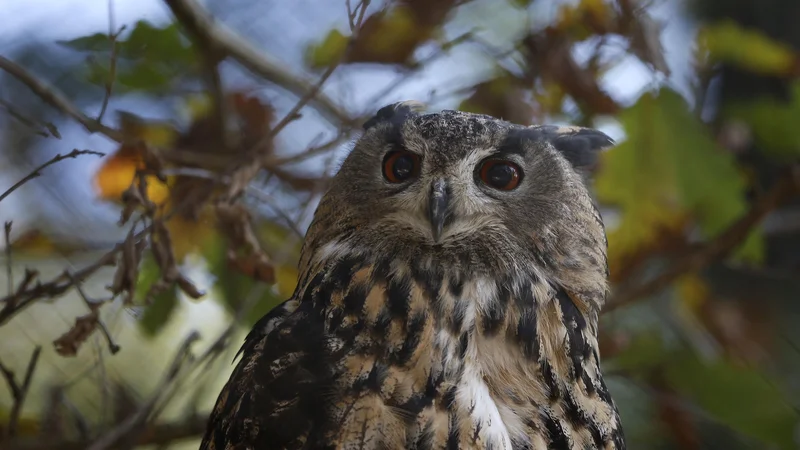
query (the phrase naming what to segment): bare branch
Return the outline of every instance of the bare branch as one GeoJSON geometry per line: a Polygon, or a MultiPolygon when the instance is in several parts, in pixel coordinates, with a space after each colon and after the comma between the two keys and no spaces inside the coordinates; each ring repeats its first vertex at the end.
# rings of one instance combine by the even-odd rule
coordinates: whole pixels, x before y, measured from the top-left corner
{"type": "Polygon", "coordinates": [[[725,258],[743,242],[754,227],[760,223],[768,214],[787,200],[800,194],[800,167],[794,167],[787,171],[763,197],[755,202],[749,211],[735,222],[731,226],[708,243],[679,258],[668,268],[655,278],[638,285],[626,289],[613,296],[602,312],[609,312],[636,301],[641,298],[654,294],[665,288],[684,274],[701,270],[713,262],[725,258]]]}
{"type": "MultiPolygon", "coordinates": [[[[28,272],[33,275],[26,278],[12,295],[7,295],[0,300],[3,306],[0,310],[0,327],[6,323],[17,314],[31,304],[43,298],[53,298],[62,295],[72,287],[73,283],[63,274],[46,283],[38,283],[30,289],[29,286],[35,277],[35,272],[28,272]]],[[[114,265],[117,253],[122,250],[122,244],[118,244],[116,247],[91,264],[73,274],[74,279],[83,280],[100,268],[106,266],[114,265]]]]}
{"type": "Polygon", "coordinates": [[[89,150],[82,150],[74,149],[73,151],[65,155],[58,154],[35,169],[0,195],[0,202],[17,189],[29,181],[40,176],[42,170],[54,164],[66,159],[75,158],[78,156],[86,154],[91,154],[99,156],[105,156],[105,153],[89,150]]]}
{"type": "Polygon", "coordinates": [[[111,49],[110,53],[109,70],[109,74],[105,84],[105,92],[101,108],[96,121],[101,124],[111,96],[116,75],[116,69],[119,46],[117,40],[122,31],[125,29],[125,26],[121,27],[119,31],[115,31],[115,21],[113,4],[113,0],[108,0],[108,16],[109,24],[108,37],[111,49]]]}
{"type": "Polygon", "coordinates": [[[65,95],[44,81],[36,77],[25,69],[7,58],[0,56],[0,68],[13,76],[29,88],[43,100],[49,104],[80,123],[85,129],[91,133],[100,133],[119,143],[123,141],[123,137],[120,131],[106,126],[87,116],[68,100],[65,95]]]}
{"type": "Polygon", "coordinates": [[[22,384],[21,386],[17,383],[13,372],[7,368],[0,362],[0,371],[5,379],[12,394],[13,404],[5,439],[13,438],[16,434],[19,420],[26,397],[29,390],[41,351],[41,347],[37,346],[34,350],[29,361],[22,384]]]}
{"type": "Polygon", "coordinates": [[[185,362],[191,355],[190,348],[201,336],[196,332],[191,332],[181,345],[168,370],[162,382],[156,389],[152,397],[133,414],[117,426],[100,437],[90,446],[85,448],[89,450],[103,450],[117,447],[120,442],[132,438],[137,439],[134,435],[143,430],[146,423],[158,401],[174,383],[180,374],[185,362]]]}
{"type": "MultiPolygon", "coordinates": [[[[286,69],[283,65],[257,49],[249,42],[215,22],[211,16],[194,0],[165,0],[165,1],[179,21],[196,36],[200,36],[222,54],[231,57],[253,73],[275,84],[300,97],[305,97],[311,90],[316,91],[314,84],[306,80],[301,76],[286,69]]],[[[310,103],[330,122],[336,125],[343,124],[355,124],[354,120],[332,100],[323,94],[317,93],[310,99],[310,103]]]]}
{"type": "MultiPolygon", "coordinates": [[[[93,311],[99,308],[100,306],[113,298],[106,300],[96,301],[89,299],[84,290],[80,281],[75,278],[71,273],[67,273],[67,276],[76,288],[80,296],[89,309],[93,311]]],[[[120,350],[120,346],[115,343],[110,333],[102,320],[98,316],[97,324],[106,339],[109,350],[112,354],[116,354],[120,350]]]]}
{"type": "Polygon", "coordinates": [[[10,235],[12,228],[12,221],[8,221],[4,223],[4,235],[5,243],[6,263],[8,291],[9,297],[13,292],[13,277],[12,254],[11,242],[10,235]]]}
{"type": "Polygon", "coordinates": [[[0,104],[5,108],[9,115],[24,125],[30,128],[36,134],[43,137],[49,137],[53,136],[61,140],[61,136],[54,124],[48,122],[44,123],[39,123],[35,120],[29,118],[15,109],[10,103],[0,98],[0,104]]]}

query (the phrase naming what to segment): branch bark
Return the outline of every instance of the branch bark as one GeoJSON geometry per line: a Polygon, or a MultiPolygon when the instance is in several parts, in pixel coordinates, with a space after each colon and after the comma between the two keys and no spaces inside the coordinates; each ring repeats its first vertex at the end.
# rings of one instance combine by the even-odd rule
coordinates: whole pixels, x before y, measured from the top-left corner
{"type": "Polygon", "coordinates": [[[105,156],[105,153],[89,150],[81,150],[76,149],[65,155],[58,154],[46,162],[36,168],[30,173],[1,194],[0,195],[0,202],[10,195],[14,191],[29,181],[40,176],[41,176],[41,171],[49,166],[69,158],[75,158],[78,156],[86,154],[91,154],[99,156],[105,156]]]}
{"type": "MultiPolygon", "coordinates": [[[[283,88],[297,96],[302,98],[315,90],[315,83],[307,80],[303,77],[284,68],[282,64],[260,51],[246,40],[215,22],[211,16],[194,0],[164,0],[178,20],[193,34],[206,42],[222,54],[230,57],[255,74],[283,88]]],[[[321,93],[315,93],[309,103],[316,109],[330,122],[338,126],[342,124],[351,125],[356,125],[357,120],[351,117],[330,98],[321,93]]]]}
{"type": "Polygon", "coordinates": [[[100,133],[119,143],[123,141],[123,137],[121,132],[117,130],[106,126],[84,114],[62,93],[55,88],[44,81],[36,77],[21,66],[0,55],[0,68],[8,73],[24,84],[43,100],[54,107],[83,125],[85,129],[91,133],[100,133]]]}

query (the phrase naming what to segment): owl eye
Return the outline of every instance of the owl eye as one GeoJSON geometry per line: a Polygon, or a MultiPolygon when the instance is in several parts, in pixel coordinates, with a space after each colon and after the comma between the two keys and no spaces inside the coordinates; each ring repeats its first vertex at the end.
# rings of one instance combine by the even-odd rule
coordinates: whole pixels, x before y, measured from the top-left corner
{"type": "Polygon", "coordinates": [[[420,157],[412,152],[404,151],[395,151],[387,154],[383,162],[383,174],[387,181],[394,183],[400,183],[409,179],[415,176],[419,173],[420,165],[420,157]]]}
{"type": "Polygon", "coordinates": [[[518,185],[521,179],[522,169],[516,164],[507,160],[495,159],[490,159],[485,161],[480,168],[479,175],[482,182],[495,189],[507,191],[515,189],[518,185]]]}

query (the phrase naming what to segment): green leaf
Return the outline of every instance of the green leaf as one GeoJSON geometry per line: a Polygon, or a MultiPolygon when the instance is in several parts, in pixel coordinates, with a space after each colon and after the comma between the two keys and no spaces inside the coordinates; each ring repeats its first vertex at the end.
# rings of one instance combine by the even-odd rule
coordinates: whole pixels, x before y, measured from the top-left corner
{"type": "Polygon", "coordinates": [[[172,24],[162,28],[156,27],[146,21],[138,21],[136,25],[125,41],[121,42],[119,50],[119,55],[124,58],[134,59],[141,62],[158,63],[192,64],[195,59],[194,51],[188,41],[183,38],[176,24],[172,24]]]}
{"type": "MultiPolygon", "coordinates": [[[[178,304],[178,292],[177,288],[173,287],[154,296],[151,304],[144,307],[144,312],[138,323],[140,327],[146,336],[151,337],[155,336],[170,320],[178,304]]],[[[154,283],[160,278],[160,271],[152,255],[148,253],[143,259],[136,288],[135,300],[137,304],[142,304],[146,301],[145,297],[154,283]]]]}
{"type": "Polygon", "coordinates": [[[152,304],[145,307],[144,312],[139,321],[139,325],[146,336],[153,337],[158,334],[171,319],[178,305],[178,289],[173,287],[152,297],[152,304]]]}
{"type": "Polygon", "coordinates": [[[349,38],[336,29],[332,29],[328,34],[321,42],[309,46],[306,50],[306,62],[309,67],[317,69],[327,67],[337,61],[344,53],[348,44],[349,38]]]}
{"type": "MultiPolygon", "coordinates": [[[[136,91],[161,92],[169,90],[177,82],[188,77],[195,76],[199,73],[195,49],[181,34],[176,24],[172,24],[159,28],[146,21],[138,21],[130,32],[125,36],[120,36],[117,40],[115,83],[115,91],[120,93],[136,91]]],[[[111,44],[106,34],[98,33],[70,41],[62,41],[61,44],[76,50],[94,54],[95,59],[86,66],[86,76],[89,82],[102,86],[106,85],[111,75],[110,70],[111,44]]]]}
{"type": "Polygon", "coordinates": [[[749,30],[742,27],[731,20],[725,20],[705,26],[699,33],[700,41],[709,52],[711,59],[718,61],[725,61],[731,63],[755,73],[766,75],[789,75],[796,71],[797,61],[797,56],[789,46],[773,39],[756,30],[749,30]]]}
{"type": "Polygon", "coordinates": [[[797,419],[796,412],[787,404],[786,397],[765,374],[753,369],[735,367],[722,361],[707,365],[692,355],[685,354],[674,358],[666,366],[666,377],[670,385],[684,396],[691,399],[717,419],[739,432],[749,435],[766,443],[770,443],[785,449],[795,448],[794,436],[797,419]]]}
{"type": "Polygon", "coordinates": [[[797,122],[800,117],[800,82],[796,82],[792,85],[791,94],[791,100],[787,101],[770,98],[760,98],[755,100],[739,102],[730,106],[724,111],[724,115],[729,118],[736,118],[744,121],[750,125],[755,138],[765,152],[779,160],[794,161],[800,154],[800,127],[797,122]]]}
{"type": "MultiPolygon", "coordinates": [[[[609,251],[616,257],[632,253],[656,239],[662,229],[682,229],[684,217],[692,217],[706,237],[714,236],[739,217],[745,213],[747,207],[744,197],[746,184],[731,155],[719,148],[702,123],[691,114],[682,98],[672,90],[662,90],[658,95],[644,94],[636,104],[619,115],[629,138],[616,148],[603,155],[603,163],[596,183],[597,195],[601,201],[619,206],[623,211],[622,221],[617,229],[609,232],[609,251]]],[[[762,254],[762,241],[756,232],[750,235],[739,249],[737,256],[752,261],[759,261],[762,254]]]]}
{"type": "Polygon", "coordinates": [[[87,52],[111,52],[111,43],[108,34],[104,33],[96,33],[91,35],[67,41],[57,41],[58,44],[75,50],[87,52]]]}

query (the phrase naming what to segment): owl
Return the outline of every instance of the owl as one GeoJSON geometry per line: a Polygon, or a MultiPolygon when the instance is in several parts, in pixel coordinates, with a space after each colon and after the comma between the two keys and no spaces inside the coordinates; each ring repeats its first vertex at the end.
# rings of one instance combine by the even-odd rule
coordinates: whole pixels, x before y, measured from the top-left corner
{"type": "Polygon", "coordinates": [[[626,449],[619,414],[602,377],[597,337],[598,316],[607,294],[607,242],[603,223],[586,187],[585,174],[596,163],[599,152],[614,142],[600,131],[581,127],[521,126],[484,115],[455,111],[426,113],[421,104],[408,101],[385,106],[364,125],[364,132],[344,161],[316,211],[301,252],[297,287],[292,297],[266,315],[253,327],[240,350],[241,358],[217,400],[200,448],[206,450],[283,449],[626,449]]]}

